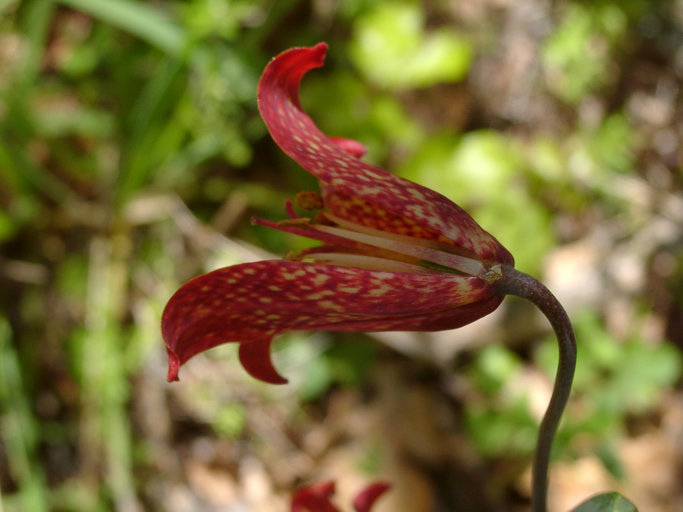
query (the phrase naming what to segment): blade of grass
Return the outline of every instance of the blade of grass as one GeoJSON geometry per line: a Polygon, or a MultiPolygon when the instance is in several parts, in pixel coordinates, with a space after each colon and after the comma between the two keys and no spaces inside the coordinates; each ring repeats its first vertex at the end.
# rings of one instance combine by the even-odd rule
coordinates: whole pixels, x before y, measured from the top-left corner
{"type": "Polygon", "coordinates": [[[186,49],[188,41],[185,32],[167,14],[148,3],[128,0],[58,0],[63,4],[90,15],[103,22],[107,23],[138,37],[165,52],[176,57],[181,56],[186,49]]]}
{"type": "Polygon", "coordinates": [[[41,167],[33,163],[26,152],[26,142],[34,133],[34,127],[30,120],[28,105],[32,99],[38,75],[41,70],[46,43],[55,7],[54,0],[37,0],[23,4],[19,24],[25,36],[27,49],[20,68],[13,81],[13,86],[7,92],[3,102],[8,108],[3,120],[8,120],[0,126],[0,172],[6,183],[20,193],[29,195],[33,190],[37,190],[54,200],[65,200],[73,196],[71,190],[63,183],[41,167]]]}
{"type": "Polygon", "coordinates": [[[20,85],[16,90],[25,93],[25,87],[32,83],[42,65],[43,55],[53,14],[55,9],[55,4],[54,0],[35,0],[26,4],[25,10],[21,16],[21,25],[26,37],[28,44],[28,48],[23,63],[22,77],[19,79],[20,85]]]}
{"type": "Polygon", "coordinates": [[[18,485],[18,501],[21,505],[21,509],[39,512],[49,510],[45,493],[45,477],[36,456],[38,437],[36,421],[31,411],[22,380],[19,359],[11,343],[11,330],[5,318],[0,317],[0,435],[4,443],[9,464],[9,473],[18,485]]]}
{"type": "Polygon", "coordinates": [[[91,244],[89,254],[89,267],[85,321],[86,332],[81,354],[82,436],[81,454],[85,471],[93,471],[95,475],[97,468],[106,467],[105,480],[109,491],[116,503],[115,509],[137,512],[140,508],[136,498],[132,465],[132,436],[126,408],[130,393],[123,353],[125,345],[124,337],[120,327],[120,315],[126,310],[125,301],[128,278],[126,262],[128,257],[127,250],[130,243],[121,232],[109,238],[96,237],[91,244]]]}
{"type": "Polygon", "coordinates": [[[153,167],[152,155],[149,150],[149,145],[158,139],[158,132],[164,128],[164,123],[160,122],[154,127],[154,121],[159,113],[167,111],[173,101],[179,101],[170,93],[174,90],[173,85],[183,67],[181,61],[176,59],[168,59],[161,64],[158,71],[144,88],[135,105],[127,122],[129,136],[122,160],[120,175],[117,183],[116,198],[116,204],[121,207],[125,202],[145,181],[153,167]]]}

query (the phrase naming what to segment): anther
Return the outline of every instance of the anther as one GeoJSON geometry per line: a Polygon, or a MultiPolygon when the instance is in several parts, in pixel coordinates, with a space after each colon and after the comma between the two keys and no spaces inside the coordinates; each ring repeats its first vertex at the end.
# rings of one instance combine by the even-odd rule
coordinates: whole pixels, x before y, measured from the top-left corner
{"type": "Polygon", "coordinates": [[[501,264],[494,264],[490,267],[485,266],[478,276],[478,277],[482,279],[489,284],[493,284],[494,283],[503,277],[503,272],[501,264]]]}
{"type": "Polygon", "coordinates": [[[307,217],[300,217],[296,218],[279,220],[277,223],[278,226],[286,227],[290,227],[303,226],[310,225],[311,219],[307,217]]]}
{"type": "Polygon", "coordinates": [[[295,204],[299,207],[306,210],[319,210],[323,208],[324,204],[322,197],[318,192],[310,191],[300,191],[295,197],[295,204]]]}

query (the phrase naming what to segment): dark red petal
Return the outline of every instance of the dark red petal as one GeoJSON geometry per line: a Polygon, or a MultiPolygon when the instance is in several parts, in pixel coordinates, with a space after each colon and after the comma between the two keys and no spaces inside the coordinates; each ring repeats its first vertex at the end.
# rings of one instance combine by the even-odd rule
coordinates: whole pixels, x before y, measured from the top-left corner
{"type": "Polygon", "coordinates": [[[330,500],[335,491],[335,486],[334,482],[330,481],[304,487],[298,490],[293,496],[292,501],[291,512],[339,512],[337,508],[333,506],[330,500]]]}
{"type": "Polygon", "coordinates": [[[270,355],[270,347],[272,342],[272,338],[240,343],[239,348],[239,358],[242,365],[251,376],[262,381],[273,384],[286,384],[288,381],[277,372],[272,363],[270,355]]]}
{"type": "MultiPolygon", "coordinates": [[[[485,231],[463,210],[441,194],[364,163],[350,154],[321,132],[301,109],[298,96],[299,81],[308,70],[322,66],[327,48],[325,42],[309,48],[296,48],[283,52],[272,60],[266,68],[259,83],[258,99],[260,112],[273,138],[283,150],[303,167],[321,180],[324,195],[328,198],[337,194],[347,197],[357,197],[366,207],[365,214],[360,220],[362,224],[391,231],[397,227],[393,224],[385,226],[377,210],[382,210],[393,214],[395,223],[401,219],[419,226],[437,240],[442,237],[481,259],[511,264],[513,260],[508,251],[493,237],[485,231]]],[[[344,217],[347,210],[343,201],[328,205],[337,216],[344,217]]]]}
{"type": "Polygon", "coordinates": [[[369,512],[375,501],[391,487],[390,483],[378,482],[370,485],[360,493],[356,497],[353,502],[353,506],[357,512],[369,512]]]}
{"type": "MultiPolygon", "coordinates": [[[[241,342],[246,352],[255,348],[246,345],[267,340],[280,333],[297,330],[417,331],[455,328],[480,318],[496,308],[503,299],[492,287],[476,277],[447,274],[418,274],[365,270],[329,265],[271,260],[226,267],[196,278],[183,285],[168,302],[162,316],[162,332],[169,355],[169,380],[177,378],[177,369],[194,355],[226,342],[241,342]]],[[[246,358],[251,370],[272,380],[276,378],[265,365],[259,370],[251,358],[246,358]]]]}
{"type": "Polygon", "coordinates": [[[319,483],[310,485],[305,488],[308,492],[316,495],[322,498],[329,499],[334,495],[335,491],[335,481],[327,481],[319,483]]]}

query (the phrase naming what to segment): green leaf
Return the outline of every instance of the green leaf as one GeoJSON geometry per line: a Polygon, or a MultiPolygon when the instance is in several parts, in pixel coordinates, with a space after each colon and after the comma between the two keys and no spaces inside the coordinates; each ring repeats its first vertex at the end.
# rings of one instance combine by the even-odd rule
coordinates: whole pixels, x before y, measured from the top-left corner
{"type": "Polygon", "coordinates": [[[584,502],[572,510],[572,512],[639,512],[635,505],[618,493],[614,492],[597,495],[584,502]]]}

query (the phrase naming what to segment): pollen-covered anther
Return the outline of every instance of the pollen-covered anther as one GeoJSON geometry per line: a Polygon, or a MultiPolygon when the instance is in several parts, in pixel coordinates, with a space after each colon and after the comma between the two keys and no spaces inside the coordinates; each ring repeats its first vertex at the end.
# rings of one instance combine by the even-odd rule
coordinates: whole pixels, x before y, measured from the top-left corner
{"type": "Polygon", "coordinates": [[[324,203],[322,197],[318,192],[312,191],[300,191],[295,197],[294,201],[297,206],[305,210],[319,210],[324,207],[324,203]]]}
{"type": "Polygon", "coordinates": [[[478,276],[478,277],[482,279],[489,284],[493,284],[494,283],[503,277],[502,265],[497,263],[490,266],[485,266],[478,276]]]}
{"type": "Polygon", "coordinates": [[[277,226],[288,227],[294,227],[310,225],[312,220],[308,217],[300,217],[298,218],[284,219],[277,222],[277,226]]]}
{"type": "Polygon", "coordinates": [[[331,220],[326,212],[322,212],[317,214],[316,214],[312,221],[316,224],[332,226],[336,225],[334,221],[331,220]]]}

